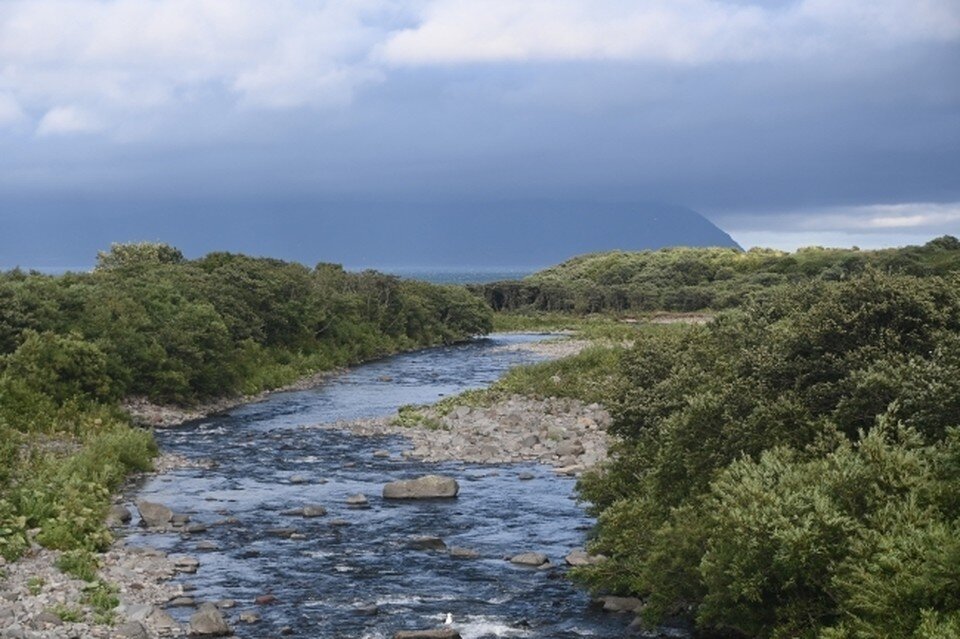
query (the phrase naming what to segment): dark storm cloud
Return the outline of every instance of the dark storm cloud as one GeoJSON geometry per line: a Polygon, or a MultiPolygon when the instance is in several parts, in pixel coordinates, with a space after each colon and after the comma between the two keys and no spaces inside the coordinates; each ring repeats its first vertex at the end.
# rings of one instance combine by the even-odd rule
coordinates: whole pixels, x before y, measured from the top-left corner
{"type": "MultiPolygon", "coordinates": [[[[89,63],[88,88],[64,56],[83,36],[64,26],[50,37],[61,47],[38,53],[10,36],[0,46],[0,219],[6,228],[0,249],[56,227],[57,218],[106,219],[136,235],[139,216],[159,216],[192,224],[243,229],[245,217],[282,216],[332,202],[379,203],[388,216],[390,202],[472,202],[502,199],[658,200],[691,206],[747,235],[782,228],[813,239],[819,231],[865,233],[863,207],[917,203],[947,206],[935,225],[903,208],[893,212],[907,220],[891,232],[949,230],[960,194],[955,167],[960,166],[960,22],[951,3],[926,3],[923,13],[910,3],[819,2],[779,3],[776,7],[690,0],[681,3],[532,3],[524,12],[494,1],[480,18],[469,3],[452,2],[426,10],[386,11],[373,1],[354,12],[330,10],[300,17],[297,3],[285,3],[258,28],[259,2],[199,3],[222,21],[208,30],[178,17],[171,1],[171,13],[152,16],[155,31],[141,47],[102,8],[85,17],[102,28],[101,55],[89,63]],[[170,42],[234,48],[200,58],[194,77],[179,70],[170,42]],[[535,23],[546,14],[555,18],[542,34],[535,23]],[[665,32],[643,31],[655,17],[665,32]],[[32,63],[36,78],[23,78],[32,63]],[[791,223],[797,215],[813,224],[791,223]]],[[[18,2],[0,10],[0,35],[9,33],[18,2]]],[[[54,24],[37,1],[28,12],[37,25],[54,24]]],[[[132,19],[151,9],[143,2],[127,2],[132,19]]]]}

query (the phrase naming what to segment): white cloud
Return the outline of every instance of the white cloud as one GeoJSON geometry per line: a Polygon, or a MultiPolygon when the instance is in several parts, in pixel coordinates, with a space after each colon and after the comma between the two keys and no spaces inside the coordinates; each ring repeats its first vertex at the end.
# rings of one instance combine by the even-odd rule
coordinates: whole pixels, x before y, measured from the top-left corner
{"type": "Polygon", "coordinates": [[[11,96],[0,92],[0,127],[18,123],[24,119],[25,115],[17,101],[11,96]]]}
{"type": "Polygon", "coordinates": [[[37,134],[43,136],[78,134],[97,132],[103,128],[103,124],[93,115],[73,106],[58,106],[48,111],[41,119],[37,127],[37,134]]]}
{"type": "Polygon", "coordinates": [[[953,0],[803,0],[785,5],[733,3],[711,0],[528,0],[520,3],[513,0],[447,0],[428,5],[421,23],[393,35],[379,51],[385,60],[395,64],[452,64],[468,62],[503,61],[609,59],[629,61],[694,64],[828,53],[853,46],[891,47],[905,42],[960,39],[960,6],[953,0]]]}
{"type": "MultiPolygon", "coordinates": [[[[141,124],[152,115],[216,95],[219,103],[263,110],[348,104],[360,87],[382,80],[396,65],[446,65],[466,63],[583,60],[621,60],[684,65],[832,54],[838,49],[886,48],[905,43],[960,40],[960,4],[953,0],[802,0],[780,5],[712,0],[365,0],[314,2],[299,0],[0,0],[0,96],[7,113],[45,113],[66,104],[100,121],[108,131],[124,124],[141,124]]],[[[48,122],[43,131],[58,130],[48,122]]]]}

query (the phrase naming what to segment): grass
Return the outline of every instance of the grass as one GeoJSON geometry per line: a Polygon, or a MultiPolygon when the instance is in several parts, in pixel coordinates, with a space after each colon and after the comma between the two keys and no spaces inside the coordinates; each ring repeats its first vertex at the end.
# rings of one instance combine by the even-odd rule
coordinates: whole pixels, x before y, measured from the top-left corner
{"type": "Polygon", "coordinates": [[[89,551],[85,550],[75,550],[64,552],[56,562],[57,568],[62,572],[81,580],[91,582],[95,581],[99,564],[97,557],[89,551]]]}
{"type": "Polygon", "coordinates": [[[67,623],[76,623],[83,620],[84,614],[82,610],[74,606],[69,606],[65,604],[60,603],[53,605],[49,610],[64,622],[67,623]]]}
{"type": "Polygon", "coordinates": [[[118,590],[116,586],[102,580],[98,580],[84,587],[82,602],[92,608],[95,622],[101,624],[112,624],[116,617],[115,608],[120,604],[117,596],[118,590]]]}
{"type": "Polygon", "coordinates": [[[514,395],[536,398],[560,397],[579,400],[585,403],[607,404],[614,390],[620,356],[626,346],[640,335],[649,334],[681,333],[690,330],[690,326],[683,324],[622,323],[611,316],[592,316],[581,318],[558,314],[523,315],[515,314],[496,314],[494,330],[541,330],[545,331],[570,330],[573,338],[591,341],[590,345],[577,354],[566,357],[513,368],[488,388],[467,391],[447,397],[431,405],[406,405],[401,407],[393,421],[395,425],[436,430],[446,428],[440,420],[458,407],[486,407],[514,395]]]}

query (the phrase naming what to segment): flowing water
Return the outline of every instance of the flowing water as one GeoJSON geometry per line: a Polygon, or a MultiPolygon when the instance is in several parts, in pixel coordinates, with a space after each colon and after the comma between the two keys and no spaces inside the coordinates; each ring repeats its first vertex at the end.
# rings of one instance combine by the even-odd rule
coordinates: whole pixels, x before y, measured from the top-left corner
{"type": "MultiPolygon", "coordinates": [[[[272,637],[288,626],[296,637],[390,637],[396,630],[440,627],[448,613],[465,639],[484,637],[621,637],[630,618],[602,613],[589,605],[589,597],[562,576],[563,555],[583,543],[591,522],[574,499],[574,480],[556,477],[548,467],[529,465],[426,464],[399,456],[408,445],[402,437],[363,438],[340,431],[308,427],[314,424],[389,414],[402,404],[432,402],[445,395],[488,385],[511,366],[534,359],[530,354],[501,347],[544,338],[537,335],[497,335],[470,343],[406,354],[359,366],[311,390],[274,394],[264,401],[156,434],[163,450],[217,462],[213,469],[183,468],[149,480],[129,497],[157,501],[190,515],[193,522],[212,523],[231,515],[239,523],[213,526],[196,535],[132,533],[128,541],[200,558],[199,572],[181,579],[196,586],[197,600],[236,599],[238,607],[228,612],[238,637],[272,637]],[[431,473],[455,476],[462,486],[458,499],[399,503],[383,501],[380,495],[384,482],[431,473]],[[477,549],[480,559],[454,559],[445,553],[412,549],[407,542],[412,535],[438,535],[449,545],[477,549]],[[516,567],[503,557],[528,550],[546,553],[557,568],[544,570],[516,567]],[[305,504],[321,504],[329,510],[326,517],[306,519],[281,514],[305,504]],[[350,509],[344,499],[353,493],[368,495],[370,508],[350,509]],[[257,625],[237,623],[237,613],[253,609],[263,616],[257,625]],[[277,527],[296,528],[304,539],[284,539],[268,532],[277,527]],[[267,606],[253,606],[254,597],[273,593],[278,602],[267,606]],[[201,540],[214,541],[220,550],[203,552],[196,547],[201,540]],[[378,448],[392,451],[389,459],[372,455],[378,448]],[[534,480],[518,481],[521,471],[534,472],[534,480]],[[296,474],[307,483],[291,483],[296,474]]],[[[173,608],[170,613],[185,622],[192,610],[173,608]]]]}

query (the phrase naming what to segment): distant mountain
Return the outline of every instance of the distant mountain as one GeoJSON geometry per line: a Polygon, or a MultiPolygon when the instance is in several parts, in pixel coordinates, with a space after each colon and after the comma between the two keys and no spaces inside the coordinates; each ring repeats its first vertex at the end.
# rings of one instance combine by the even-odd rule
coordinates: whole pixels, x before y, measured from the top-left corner
{"type": "Polygon", "coordinates": [[[0,265],[32,267],[92,265],[97,251],[107,249],[112,242],[160,241],[175,245],[191,258],[213,251],[233,251],[299,261],[311,265],[321,261],[342,263],[352,268],[427,267],[542,267],[578,254],[616,249],[633,250],[677,246],[737,246],[730,236],[699,214],[685,207],[648,203],[635,204],[528,202],[475,204],[394,204],[352,203],[287,205],[268,212],[243,203],[213,207],[185,206],[173,211],[158,205],[140,203],[107,207],[96,212],[73,216],[58,207],[11,220],[6,233],[0,234],[0,265]]]}

